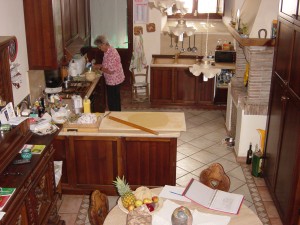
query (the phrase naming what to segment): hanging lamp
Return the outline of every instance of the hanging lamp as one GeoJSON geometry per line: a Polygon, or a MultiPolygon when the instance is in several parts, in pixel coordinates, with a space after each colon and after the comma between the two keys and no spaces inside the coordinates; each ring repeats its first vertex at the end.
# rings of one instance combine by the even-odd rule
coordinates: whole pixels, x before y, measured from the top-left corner
{"type": "Polygon", "coordinates": [[[221,69],[215,68],[214,65],[212,65],[214,62],[211,57],[208,56],[208,39],[209,33],[208,35],[209,23],[209,13],[207,14],[206,31],[206,38],[205,55],[200,64],[194,64],[191,68],[190,66],[189,70],[193,75],[198,76],[202,73],[203,75],[203,80],[206,81],[210,78],[212,78],[217,74],[221,72],[221,69]]]}

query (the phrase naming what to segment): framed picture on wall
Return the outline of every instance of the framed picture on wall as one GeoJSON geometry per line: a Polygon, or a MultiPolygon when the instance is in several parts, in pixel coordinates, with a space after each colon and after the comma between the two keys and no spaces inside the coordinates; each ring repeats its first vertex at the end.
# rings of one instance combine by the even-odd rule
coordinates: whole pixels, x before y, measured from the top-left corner
{"type": "Polygon", "coordinates": [[[133,3],[133,13],[134,23],[148,23],[149,19],[149,13],[148,0],[134,0],[133,3]]]}

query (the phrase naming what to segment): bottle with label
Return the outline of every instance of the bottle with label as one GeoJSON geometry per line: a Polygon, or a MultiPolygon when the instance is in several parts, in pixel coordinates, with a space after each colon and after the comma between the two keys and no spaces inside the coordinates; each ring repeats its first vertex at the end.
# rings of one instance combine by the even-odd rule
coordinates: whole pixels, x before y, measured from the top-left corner
{"type": "Polygon", "coordinates": [[[222,50],[222,44],[220,38],[217,42],[216,50],[222,50]]]}
{"type": "Polygon", "coordinates": [[[83,103],[84,113],[91,113],[91,103],[90,98],[89,100],[87,96],[85,96],[83,103]]]}
{"type": "Polygon", "coordinates": [[[252,150],[252,143],[250,143],[249,150],[248,148],[247,155],[246,164],[251,164],[252,160],[253,151],[252,150]]]}
{"type": "Polygon", "coordinates": [[[257,144],[256,143],[255,150],[255,151],[253,155],[252,162],[252,175],[256,177],[261,177],[262,173],[262,153],[259,149],[257,144]]]}

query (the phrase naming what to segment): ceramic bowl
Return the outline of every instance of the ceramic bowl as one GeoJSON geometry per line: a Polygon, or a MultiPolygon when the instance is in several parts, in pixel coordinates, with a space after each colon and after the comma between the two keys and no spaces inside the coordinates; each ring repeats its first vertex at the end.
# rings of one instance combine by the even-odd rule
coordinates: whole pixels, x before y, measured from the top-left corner
{"type": "Polygon", "coordinates": [[[88,71],[90,72],[86,72],[85,75],[87,81],[93,81],[96,77],[96,73],[92,71],[88,71]]]}

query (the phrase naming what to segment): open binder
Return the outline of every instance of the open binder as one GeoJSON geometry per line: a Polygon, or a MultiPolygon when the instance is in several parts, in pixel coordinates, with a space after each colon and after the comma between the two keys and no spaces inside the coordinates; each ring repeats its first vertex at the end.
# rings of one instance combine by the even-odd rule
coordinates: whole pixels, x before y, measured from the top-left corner
{"type": "Polygon", "coordinates": [[[182,194],[182,195],[199,204],[207,208],[215,210],[234,214],[238,214],[240,208],[244,198],[244,196],[239,194],[230,193],[218,190],[213,189],[209,187],[194,179],[191,179],[191,180],[182,194]]]}

